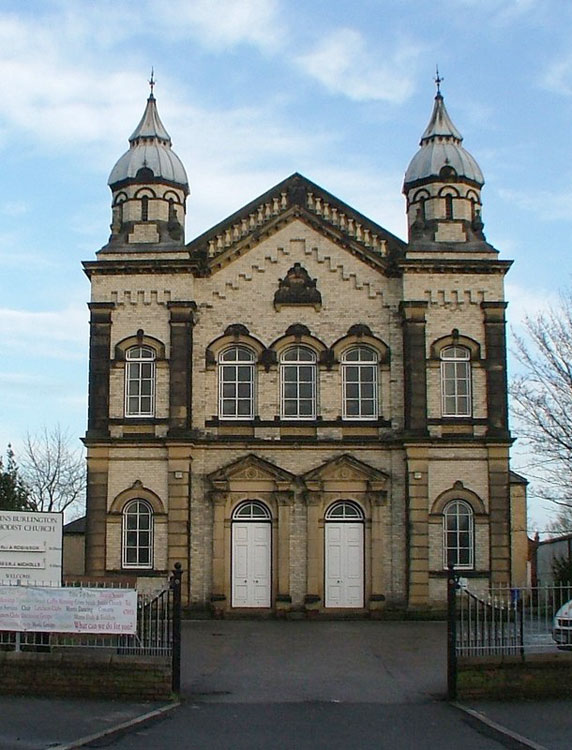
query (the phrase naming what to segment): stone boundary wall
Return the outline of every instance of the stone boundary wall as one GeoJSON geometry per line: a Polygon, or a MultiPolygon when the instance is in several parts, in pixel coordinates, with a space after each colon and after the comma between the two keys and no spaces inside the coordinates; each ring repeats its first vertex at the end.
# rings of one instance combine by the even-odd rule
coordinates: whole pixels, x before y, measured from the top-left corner
{"type": "Polygon", "coordinates": [[[572,699],[572,652],[527,654],[524,661],[519,656],[460,658],[458,662],[457,693],[457,700],[506,700],[539,699],[572,699]]]}
{"type": "Polygon", "coordinates": [[[171,680],[171,660],[166,657],[117,656],[106,653],[61,653],[0,652],[0,693],[12,695],[32,695],[54,697],[74,697],[137,700],[167,700],[172,697],[171,680]]]}

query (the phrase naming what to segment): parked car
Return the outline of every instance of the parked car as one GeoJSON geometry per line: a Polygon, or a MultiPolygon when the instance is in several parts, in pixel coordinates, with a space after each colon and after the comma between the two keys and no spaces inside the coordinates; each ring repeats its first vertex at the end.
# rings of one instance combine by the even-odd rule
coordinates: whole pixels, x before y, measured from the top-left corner
{"type": "Polygon", "coordinates": [[[566,603],[557,611],[553,621],[553,628],[552,635],[553,639],[558,645],[558,647],[568,650],[572,650],[572,599],[566,603]]]}

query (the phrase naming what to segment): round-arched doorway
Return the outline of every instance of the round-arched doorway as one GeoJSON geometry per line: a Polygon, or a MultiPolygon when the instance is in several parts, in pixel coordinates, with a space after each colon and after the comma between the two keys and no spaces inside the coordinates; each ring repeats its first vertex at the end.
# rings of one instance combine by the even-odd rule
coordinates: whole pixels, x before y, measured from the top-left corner
{"type": "Polygon", "coordinates": [[[257,500],[247,500],[238,505],[232,514],[232,607],[271,607],[271,512],[265,504],[257,500]]]}
{"type": "Polygon", "coordinates": [[[349,500],[341,500],[332,504],[328,509],[325,516],[325,607],[340,608],[360,608],[364,606],[364,524],[365,518],[363,510],[357,503],[349,500]]]}

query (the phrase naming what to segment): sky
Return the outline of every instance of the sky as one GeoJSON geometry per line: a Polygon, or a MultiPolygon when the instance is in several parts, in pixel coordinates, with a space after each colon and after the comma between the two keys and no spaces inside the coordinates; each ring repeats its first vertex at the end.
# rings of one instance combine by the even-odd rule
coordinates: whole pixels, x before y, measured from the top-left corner
{"type": "MultiPolygon", "coordinates": [[[[525,315],[538,313],[570,285],[569,238],[572,227],[572,165],[570,143],[572,124],[572,3],[561,0],[239,0],[27,0],[0,0],[0,455],[10,441],[17,452],[24,436],[58,423],[78,442],[86,427],[89,284],[80,267],[108,240],[111,214],[107,179],[144,110],[152,67],[159,112],[190,178],[186,232],[187,242],[297,170],[399,237],[406,238],[403,177],[432,111],[437,63],[448,112],[484,173],[483,216],[487,238],[505,258],[515,260],[506,284],[511,332],[519,332],[525,315]]],[[[531,498],[530,529],[543,528],[554,511],[531,498]]],[[[512,467],[527,475],[536,460],[517,444],[512,467]]]]}

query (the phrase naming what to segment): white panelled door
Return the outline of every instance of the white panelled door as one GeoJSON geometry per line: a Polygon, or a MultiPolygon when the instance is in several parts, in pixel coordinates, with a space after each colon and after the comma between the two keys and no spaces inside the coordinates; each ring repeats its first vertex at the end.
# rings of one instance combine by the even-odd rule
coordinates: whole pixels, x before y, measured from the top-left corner
{"type": "Polygon", "coordinates": [[[235,521],[232,525],[232,606],[237,607],[271,607],[271,522],[243,522],[235,521]]]}
{"type": "Polygon", "coordinates": [[[364,606],[364,528],[363,523],[334,522],[327,522],[325,528],[326,532],[325,543],[325,607],[356,607],[360,608],[364,606]]]}

